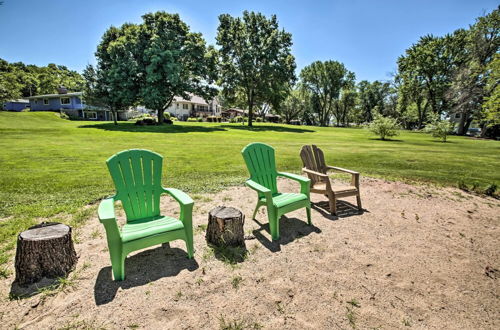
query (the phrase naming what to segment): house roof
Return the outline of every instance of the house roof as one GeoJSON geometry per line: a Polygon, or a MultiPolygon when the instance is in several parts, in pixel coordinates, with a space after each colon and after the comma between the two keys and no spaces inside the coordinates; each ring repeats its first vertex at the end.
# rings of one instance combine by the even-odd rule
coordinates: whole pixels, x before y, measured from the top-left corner
{"type": "Polygon", "coordinates": [[[194,103],[193,104],[209,105],[208,104],[202,97],[192,94],[190,94],[191,99],[189,100],[187,100],[179,96],[175,96],[174,99],[175,102],[194,103]]]}
{"type": "Polygon", "coordinates": [[[83,94],[83,92],[71,92],[73,93],[59,94],[53,94],[39,95],[27,97],[27,99],[47,98],[61,97],[78,96],[84,95],[83,94]]]}
{"type": "Polygon", "coordinates": [[[29,100],[25,99],[15,99],[11,100],[9,100],[5,103],[29,103],[29,100]]]}
{"type": "Polygon", "coordinates": [[[247,114],[248,112],[248,110],[245,110],[237,108],[230,108],[228,109],[223,111],[223,112],[227,112],[231,111],[239,113],[243,113],[247,114]]]}

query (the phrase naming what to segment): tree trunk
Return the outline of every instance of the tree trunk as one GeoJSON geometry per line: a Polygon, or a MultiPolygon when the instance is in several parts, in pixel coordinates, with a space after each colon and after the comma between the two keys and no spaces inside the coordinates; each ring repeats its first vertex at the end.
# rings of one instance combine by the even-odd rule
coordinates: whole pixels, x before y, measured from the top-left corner
{"type": "Polygon", "coordinates": [[[160,125],[162,125],[163,124],[164,112],[166,110],[162,109],[158,109],[157,112],[157,116],[158,116],[157,120],[157,124],[160,125]]]}
{"type": "Polygon", "coordinates": [[[244,216],[241,211],[232,207],[220,206],[213,209],[209,212],[208,225],[206,235],[206,239],[207,243],[217,246],[245,246],[244,239],[244,233],[243,229],[244,223],[244,216]]]}
{"type": "Polygon", "coordinates": [[[118,125],[117,120],[117,111],[114,109],[111,110],[113,115],[114,125],[118,125]]]}
{"type": "Polygon", "coordinates": [[[66,276],[74,267],[78,258],[75,252],[71,236],[71,228],[66,225],[58,223],[44,223],[34,226],[18,235],[15,263],[16,277],[16,283],[22,286],[36,282],[44,278],[56,278],[66,276]]]}

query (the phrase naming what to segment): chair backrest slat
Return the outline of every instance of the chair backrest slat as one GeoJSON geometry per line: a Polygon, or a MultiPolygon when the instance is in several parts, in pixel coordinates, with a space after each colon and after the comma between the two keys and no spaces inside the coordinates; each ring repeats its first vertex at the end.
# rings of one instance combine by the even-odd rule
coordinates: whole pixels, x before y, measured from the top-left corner
{"type": "MultiPolygon", "coordinates": [[[[322,150],[315,145],[310,146],[306,145],[301,148],[300,156],[302,160],[303,166],[307,169],[320,173],[326,174],[327,169],[324,157],[322,150]]],[[[313,184],[323,181],[318,175],[307,173],[308,176],[311,180],[313,184]]]]}
{"type": "Polygon", "coordinates": [[[262,185],[271,190],[272,193],[277,193],[277,173],[275,161],[275,151],[271,146],[261,143],[253,143],[248,145],[241,151],[252,180],[262,185]]]}
{"type": "Polygon", "coordinates": [[[116,199],[121,201],[128,221],[144,218],[157,216],[160,214],[159,209],[160,196],[162,191],[161,179],[163,156],[150,151],[138,149],[133,149],[120,152],[111,157],[107,161],[107,165],[111,175],[117,191],[116,199]]]}

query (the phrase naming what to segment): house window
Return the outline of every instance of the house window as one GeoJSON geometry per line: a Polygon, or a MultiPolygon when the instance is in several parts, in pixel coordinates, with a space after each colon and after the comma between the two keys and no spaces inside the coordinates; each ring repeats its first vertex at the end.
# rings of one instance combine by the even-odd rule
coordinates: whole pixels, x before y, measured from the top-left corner
{"type": "Polygon", "coordinates": [[[455,116],[456,119],[458,119],[462,116],[461,115],[460,113],[456,113],[455,116]]]}
{"type": "Polygon", "coordinates": [[[45,105],[49,105],[49,99],[45,98],[43,100],[43,104],[45,105]]]}
{"type": "Polygon", "coordinates": [[[70,98],[66,97],[64,97],[60,99],[61,105],[66,105],[70,104],[70,98]]]}
{"type": "Polygon", "coordinates": [[[188,109],[188,106],[190,105],[186,104],[183,104],[183,109],[188,109]]]}
{"type": "Polygon", "coordinates": [[[176,107],[178,110],[179,107],[179,103],[176,103],[176,107]]]}
{"type": "Polygon", "coordinates": [[[97,113],[95,112],[86,112],[86,115],[88,119],[97,119],[97,113]]]}
{"type": "Polygon", "coordinates": [[[38,104],[38,100],[34,100],[34,104],[38,104]]]}

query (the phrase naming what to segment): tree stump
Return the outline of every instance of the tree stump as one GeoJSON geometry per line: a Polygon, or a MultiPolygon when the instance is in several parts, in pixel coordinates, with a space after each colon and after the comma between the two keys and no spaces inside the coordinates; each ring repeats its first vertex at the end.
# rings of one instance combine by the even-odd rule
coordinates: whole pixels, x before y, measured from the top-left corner
{"type": "Polygon", "coordinates": [[[208,225],[206,235],[206,239],[207,243],[217,246],[245,246],[243,224],[244,226],[244,215],[237,208],[220,206],[213,209],[209,212],[208,225]]]}
{"type": "Polygon", "coordinates": [[[58,223],[49,223],[45,222],[32,227],[18,235],[15,264],[16,276],[16,281],[21,287],[38,281],[45,277],[50,278],[55,278],[64,276],[73,269],[78,259],[73,244],[71,236],[71,227],[58,223]]]}

